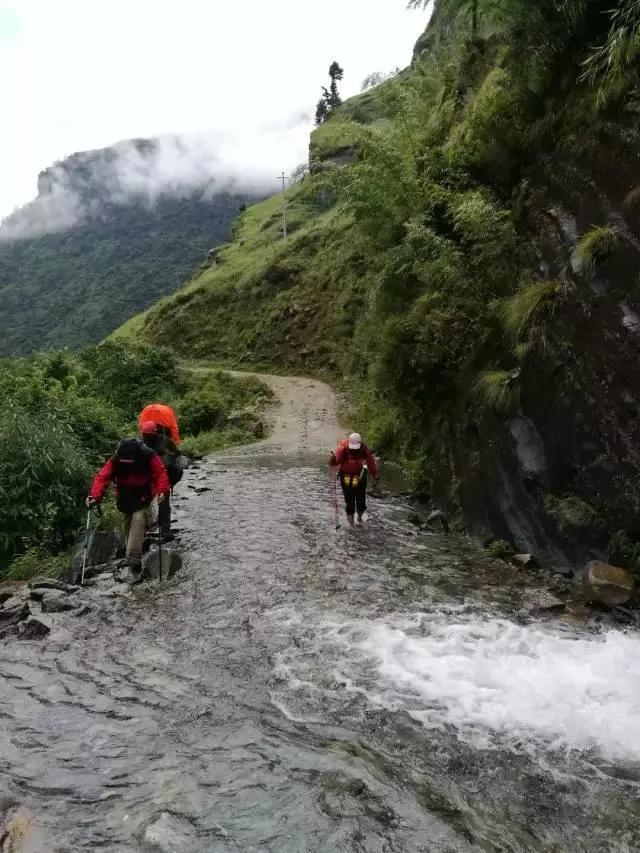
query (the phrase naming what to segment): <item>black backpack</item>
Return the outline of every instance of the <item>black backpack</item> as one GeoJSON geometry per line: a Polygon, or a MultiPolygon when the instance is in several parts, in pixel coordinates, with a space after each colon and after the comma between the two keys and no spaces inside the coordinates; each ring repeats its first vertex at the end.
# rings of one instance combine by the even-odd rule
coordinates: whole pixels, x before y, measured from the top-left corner
{"type": "Polygon", "coordinates": [[[116,469],[116,475],[134,471],[142,473],[149,470],[154,451],[143,443],[140,439],[134,438],[125,438],[120,441],[113,456],[113,462],[116,469]]]}
{"type": "Polygon", "coordinates": [[[141,440],[134,438],[128,438],[120,441],[112,458],[114,469],[114,479],[118,487],[117,508],[125,514],[131,514],[147,506],[150,502],[150,471],[151,461],[154,455],[154,451],[147,447],[141,440]],[[148,481],[143,485],[136,485],[128,484],[127,480],[130,475],[145,475],[149,474],[148,481]]]}

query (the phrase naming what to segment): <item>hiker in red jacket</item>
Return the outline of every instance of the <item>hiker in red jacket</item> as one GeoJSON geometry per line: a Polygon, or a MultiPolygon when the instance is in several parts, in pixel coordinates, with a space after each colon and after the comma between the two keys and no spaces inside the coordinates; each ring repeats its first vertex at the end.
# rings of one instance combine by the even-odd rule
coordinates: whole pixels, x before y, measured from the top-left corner
{"type": "Polygon", "coordinates": [[[346,513],[348,524],[353,528],[356,511],[358,524],[363,525],[363,517],[366,510],[366,498],[368,471],[376,480],[378,476],[377,464],[371,451],[363,442],[359,433],[352,433],[349,438],[342,441],[331,455],[329,463],[335,473],[340,479],[346,505],[346,513]]]}
{"type": "Polygon", "coordinates": [[[140,576],[142,565],[142,550],[146,528],[152,525],[151,503],[156,497],[160,505],[171,489],[166,469],[159,456],[138,439],[122,439],[113,456],[96,475],[87,498],[87,506],[101,502],[112,481],[115,483],[117,508],[125,515],[126,556],[132,573],[140,576]]]}

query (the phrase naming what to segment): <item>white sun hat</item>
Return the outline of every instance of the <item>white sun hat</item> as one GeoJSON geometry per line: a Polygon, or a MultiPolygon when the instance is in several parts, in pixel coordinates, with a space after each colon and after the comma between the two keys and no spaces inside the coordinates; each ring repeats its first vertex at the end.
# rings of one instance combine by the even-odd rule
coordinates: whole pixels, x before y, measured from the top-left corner
{"type": "Polygon", "coordinates": [[[357,450],[361,448],[362,443],[362,439],[360,433],[352,433],[349,437],[348,442],[349,440],[349,449],[353,450],[357,450]]]}

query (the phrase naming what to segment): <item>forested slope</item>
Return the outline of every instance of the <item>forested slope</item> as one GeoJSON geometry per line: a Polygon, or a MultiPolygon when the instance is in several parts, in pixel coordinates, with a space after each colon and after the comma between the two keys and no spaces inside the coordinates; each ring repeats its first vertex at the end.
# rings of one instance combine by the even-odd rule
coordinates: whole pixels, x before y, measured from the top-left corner
{"type": "Polygon", "coordinates": [[[0,227],[0,323],[4,332],[0,344],[0,355],[22,354],[37,350],[75,347],[98,342],[132,315],[155,302],[193,274],[206,257],[207,251],[227,239],[231,223],[244,203],[257,196],[238,191],[205,192],[197,187],[162,193],[152,200],[131,194],[115,195],[107,181],[116,182],[118,176],[103,167],[110,149],[75,155],[40,175],[38,199],[10,216],[0,227]],[[54,229],[48,230],[46,218],[54,220],[54,229]],[[62,191],[60,174],[65,177],[62,191]]]}

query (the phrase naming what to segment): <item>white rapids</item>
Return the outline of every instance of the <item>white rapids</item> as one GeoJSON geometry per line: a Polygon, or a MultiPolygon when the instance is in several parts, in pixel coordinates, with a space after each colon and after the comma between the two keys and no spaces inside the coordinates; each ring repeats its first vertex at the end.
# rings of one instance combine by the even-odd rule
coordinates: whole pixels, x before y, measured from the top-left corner
{"type": "MultiPolygon", "coordinates": [[[[371,704],[396,711],[405,711],[429,729],[453,729],[458,737],[479,747],[509,743],[513,749],[543,748],[585,752],[594,750],[606,760],[640,761],[640,634],[612,630],[599,635],[573,633],[551,625],[519,625],[504,619],[444,615],[437,613],[374,621],[345,621],[335,617],[319,625],[313,643],[320,658],[333,660],[333,685],[364,694],[371,704]]],[[[293,687],[310,689],[315,676],[308,668],[309,656],[290,649],[280,660],[278,671],[293,687]]]]}

